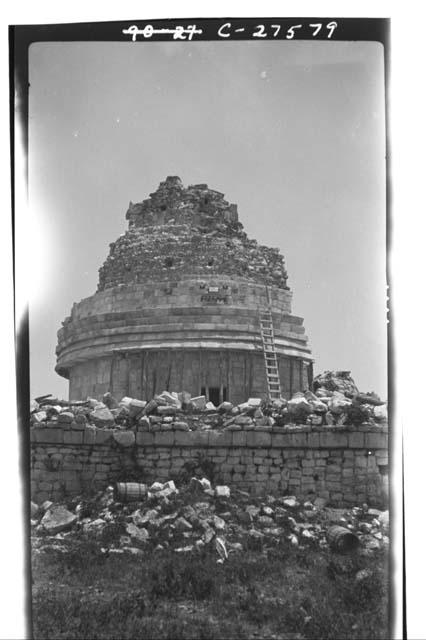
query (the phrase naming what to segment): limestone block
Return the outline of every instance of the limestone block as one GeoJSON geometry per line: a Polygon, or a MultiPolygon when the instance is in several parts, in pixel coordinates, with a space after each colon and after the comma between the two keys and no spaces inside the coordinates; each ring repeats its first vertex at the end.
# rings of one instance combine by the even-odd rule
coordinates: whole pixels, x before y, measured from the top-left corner
{"type": "Polygon", "coordinates": [[[130,417],[136,418],[137,417],[141,414],[144,408],[146,407],[147,403],[146,401],[135,399],[131,399],[129,403],[127,409],[128,407],[130,417]]]}
{"type": "Polygon", "coordinates": [[[236,446],[240,447],[245,447],[247,443],[247,432],[242,431],[232,432],[232,444],[235,448],[236,446]]]}
{"type": "Polygon", "coordinates": [[[289,439],[287,434],[283,434],[273,433],[271,435],[271,446],[277,448],[282,448],[288,446],[289,439]]]}
{"type": "Polygon", "coordinates": [[[135,445],[135,433],[132,431],[113,431],[113,439],[122,447],[129,447],[135,445]]]}
{"type": "Polygon", "coordinates": [[[333,464],[329,464],[331,465],[327,465],[327,474],[338,474],[341,472],[341,468],[339,465],[333,464]]]}
{"type": "Polygon", "coordinates": [[[74,421],[74,415],[72,412],[68,411],[63,411],[65,412],[60,413],[58,417],[58,422],[61,423],[70,423],[74,421]]]}
{"type": "Polygon", "coordinates": [[[337,473],[327,473],[326,476],[326,482],[329,483],[334,482],[339,483],[341,479],[340,473],[336,474],[337,473]]]}
{"type": "Polygon", "coordinates": [[[83,440],[84,444],[95,444],[96,440],[96,428],[91,426],[87,425],[83,433],[83,440]]]}
{"type": "Polygon", "coordinates": [[[41,521],[42,526],[52,535],[71,528],[77,520],[77,516],[61,506],[53,506],[46,512],[41,521]]]}
{"type": "Polygon", "coordinates": [[[226,431],[221,432],[212,430],[208,432],[209,434],[209,446],[228,447],[232,446],[232,442],[233,434],[230,432],[224,432],[226,431]]]}
{"type": "MultiPolygon", "coordinates": [[[[192,432],[177,431],[175,432],[171,432],[174,437],[174,444],[177,446],[185,446],[189,447],[193,446],[193,442],[192,432]]],[[[159,434],[155,434],[157,438],[159,434]]]]}
{"type": "Polygon", "coordinates": [[[224,485],[217,485],[215,488],[215,496],[219,498],[229,498],[230,496],[230,489],[228,486],[224,485]]]}
{"type": "Polygon", "coordinates": [[[182,421],[174,421],[172,425],[173,429],[178,430],[185,431],[189,431],[189,427],[187,423],[182,421]]]}
{"type": "Polygon", "coordinates": [[[312,432],[307,434],[307,446],[311,448],[315,448],[320,446],[320,434],[315,432],[312,432]]]}
{"type": "Polygon", "coordinates": [[[162,431],[154,433],[154,445],[159,446],[173,446],[175,443],[175,438],[179,435],[188,435],[183,432],[178,432],[168,431],[162,431]]]}
{"type": "Polygon", "coordinates": [[[348,439],[349,445],[349,447],[354,448],[363,448],[364,446],[364,433],[360,432],[351,432],[353,433],[349,433],[348,439]]]}
{"type": "Polygon", "coordinates": [[[244,415],[240,415],[235,418],[235,424],[237,425],[241,425],[252,424],[253,422],[252,418],[250,416],[244,415]]]}
{"type": "Polygon", "coordinates": [[[295,447],[306,447],[307,445],[307,435],[309,434],[301,432],[303,433],[293,433],[289,434],[290,446],[295,447]]]}
{"type": "Polygon", "coordinates": [[[368,464],[367,459],[367,457],[363,455],[364,456],[356,456],[355,461],[355,466],[357,467],[366,468],[368,464]]]}
{"type": "Polygon", "coordinates": [[[247,402],[248,406],[251,407],[256,407],[256,408],[260,406],[262,401],[261,400],[260,398],[249,398],[247,402]]]}
{"type": "Polygon", "coordinates": [[[66,433],[63,429],[59,428],[55,429],[49,428],[39,428],[31,430],[35,436],[35,441],[40,443],[61,444],[64,442],[64,434],[66,433]]]}
{"type": "Polygon", "coordinates": [[[203,410],[205,409],[206,405],[206,398],[203,394],[203,396],[194,397],[190,400],[193,405],[194,405],[196,409],[203,410]]]}
{"type": "Polygon", "coordinates": [[[96,432],[96,444],[103,444],[111,440],[114,432],[112,429],[97,429],[96,432]]]}
{"type": "Polygon", "coordinates": [[[365,446],[370,449],[388,449],[388,440],[387,433],[382,433],[365,433],[365,446]]]}
{"type": "Polygon", "coordinates": [[[209,436],[210,432],[208,430],[204,431],[196,430],[198,431],[191,432],[191,435],[193,446],[202,447],[207,447],[209,444],[209,436]]]}
{"type": "Polygon", "coordinates": [[[325,431],[320,433],[320,446],[332,448],[337,447],[341,447],[343,448],[348,447],[348,433],[340,433],[333,431],[325,431]]]}
{"type": "Polygon", "coordinates": [[[272,433],[263,432],[251,431],[247,433],[247,446],[256,447],[267,447],[267,448],[271,447],[272,437],[272,433]]]}
{"type": "Polygon", "coordinates": [[[171,417],[175,415],[177,412],[177,407],[172,405],[167,405],[163,406],[159,406],[157,409],[158,414],[161,416],[171,417]]]}
{"type": "Polygon", "coordinates": [[[110,410],[106,407],[100,407],[96,408],[91,412],[90,417],[92,419],[96,426],[113,426],[115,423],[114,417],[110,410]]]}
{"type": "Polygon", "coordinates": [[[83,444],[83,439],[84,435],[83,431],[79,431],[72,430],[68,431],[64,431],[63,436],[63,440],[64,444],[83,444]]]}

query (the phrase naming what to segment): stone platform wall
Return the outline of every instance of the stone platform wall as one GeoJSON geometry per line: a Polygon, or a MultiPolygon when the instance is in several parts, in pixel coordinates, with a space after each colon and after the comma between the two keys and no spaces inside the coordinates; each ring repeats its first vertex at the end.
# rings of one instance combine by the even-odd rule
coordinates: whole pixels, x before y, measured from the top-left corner
{"type": "Polygon", "coordinates": [[[386,427],[303,427],[272,431],[186,431],[173,430],[149,432],[138,432],[100,429],[72,423],[69,429],[35,427],[31,429],[32,454],[31,473],[31,497],[39,503],[47,499],[57,500],[86,491],[98,490],[115,481],[147,481],[177,479],[193,475],[198,471],[211,478],[216,483],[222,483],[257,494],[274,493],[289,494],[307,498],[322,497],[335,506],[367,503],[374,506],[386,505],[388,486],[388,435],[386,427]]]}

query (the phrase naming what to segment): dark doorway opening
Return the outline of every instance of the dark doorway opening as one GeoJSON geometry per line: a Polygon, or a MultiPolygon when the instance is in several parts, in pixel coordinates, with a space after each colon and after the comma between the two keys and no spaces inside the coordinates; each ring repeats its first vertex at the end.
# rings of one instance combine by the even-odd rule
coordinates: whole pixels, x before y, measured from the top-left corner
{"type": "Polygon", "coordinates": [[[227,400],[227,387],[218,388],[220,387],[209,387],[207,388],[203,386],[201,389],[201,395],[206,395],[206,400],[212,402],[216,406],[227,400]]]}

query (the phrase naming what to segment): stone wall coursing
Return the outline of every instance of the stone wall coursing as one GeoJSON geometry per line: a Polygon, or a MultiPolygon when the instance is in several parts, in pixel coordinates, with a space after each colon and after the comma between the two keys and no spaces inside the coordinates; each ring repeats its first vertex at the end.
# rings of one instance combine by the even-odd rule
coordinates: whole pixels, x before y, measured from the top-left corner
{"type": "Polygon", "coordinates": [[[294,429],[270,428],[272,430],[230,431],[201,430],[188,432],[171,429],[152,432],[123,432],[118,430],[98,429],[74,423],[70,424],[68,429],[58,428],[56,422],[54,428],[31,428],[32,447],[31,488],[32,498],[39,503],[47,499],[57,500],[86,491],[98,490],[115,481],[137,480],[150,482],[156,480],[178,479],[183,472],[190,475],[198,470],[205,474],[211,472],[215,483],[223,483],[257,494],[273,493],[289,494],[304,498],[323,497],[333,506],[341,507],[366,502],[374,507],[386,505],[388,490],[388,439],[387,428],[366,426],[329,428],[299,427],[294,429]]]}
{"type": "MultiPolygon", "coordinates": [[[[73,306],[72,313],[58,333],[57,361],[56,372],[70,379],[70,398],[74,400],[92,396],[99,397],[106,391],[113,389],[116,394],[146,397],[158,390],[178,388],[187,390],[193,395],[198,395],[202,386],[222,386],[235,389],[227,395],[235,403],[254,395],[262,396],[267,391],[259,319],[259,308],[267,305],[266,287],[255,284],[211,276],[205,279],[191,278],[180,282],[166,281],[157,284],[131,285],[124,289],[119,287],[98,293],[73,306]],[[218,384],[203,379],[215,375],[218,366],[223,375],[218,384]],[[130,361],[136,369],[127,374],[130,361]],[[185,360],[186,372],[181,372],[181,363],[185,360]],[[120,361],[119,352],[128,359],[124,362],[120,361]],[[207,373],[194,376],[195,369],[207,373]]],[[[306,387],[306,367],[300,361],[312,359],[301,317],[291,315],[291,292],[272,287],[270,292],[276,351],[279,359],[284,395],[306,387]]]]}
{"type": "MultiPolygon", "coordinates": [[[[140,344],[157,348],[169,344],[186,346],[197,341],[214,344],[219,342],[224,347],[236,348],[236,344],[245,349],[254,350],[261,348],[259,317],[259,308],[267,307],[265,287],[215,278],[204,280],[194,278],[179,282],[167,281],[158,284],[132,285],[124,290],[119,288],[91,296],[74,305],[71,314],[58,332],[58,345],[56,351],[58,358],[57,371],[89,357],[99,357],[114,349],[140,344]],[[219,289],[219,294],[225,292],[229,299],[224,304],[217,302],[215,289],[219,289]]],[[[302,318],[290,314],[290,293],[277,289],[271,289],[272,309],[277,353],[287,353],[290,349],[299,355],[311,358],[302,318]]]]}

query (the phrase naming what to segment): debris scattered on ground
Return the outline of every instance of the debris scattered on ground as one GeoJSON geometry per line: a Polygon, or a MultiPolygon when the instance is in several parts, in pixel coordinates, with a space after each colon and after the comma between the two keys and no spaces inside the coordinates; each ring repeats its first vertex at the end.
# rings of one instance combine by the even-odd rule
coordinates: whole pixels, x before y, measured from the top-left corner
{"type": "Polygon", "coordinates": [[[213,491],[207,478],[193,478],[177,488],[173,481],[162,483],[156,482],[140,491],[139,500],[128,502],[125,485],[143,486],[136,483],[119,483],[121,490],[111,486],[92,497],[83,496],[70,498],[63,504],[45,504],[31,511],[33,549],[38,553],[44,548],[64,550],[75,540],[87,536],[96,541],[105,552],[153,553],[167,549],[182,553],[196,553],[206,545],[213,545],[220,563],[225,562],[229,554],[240,553],[247,549],[272,549],[280,545],[327,547],[338,553],[356,552],[368,555],[388,546],[389,512],[369,509],[367,505],[350,509],[332,509],[323,504],[302,503],[293,496],[271,496],[255,497],[239,490],[232,490],[227,486],[216,486],[213,491]]]}

